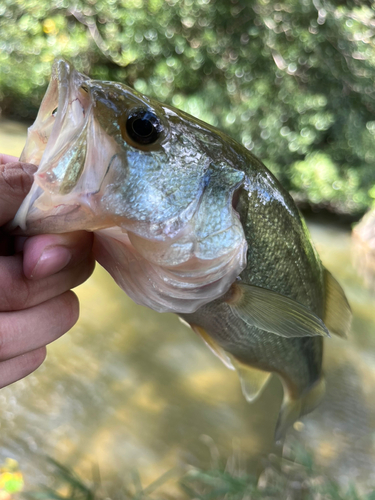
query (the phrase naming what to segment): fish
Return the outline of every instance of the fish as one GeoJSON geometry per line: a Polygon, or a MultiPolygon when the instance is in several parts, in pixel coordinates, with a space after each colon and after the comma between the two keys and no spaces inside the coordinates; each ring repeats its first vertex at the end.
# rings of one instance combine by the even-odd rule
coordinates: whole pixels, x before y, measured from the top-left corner
{"type": "Polygon", "coordinates": [[[159,312],[172,312],[194,330],[229,369],[237,370],[245,398],[251,402],[260,395],[271,375],[276,374],[283,383],[284,396],[275,431],[275,440],[282,440],[290,425],[317,406],[324,395],[324,378],[322,368],[323,339],[332,333],[345,338],[350,330],[351,310],[342,287],[323,266],[313,245],[305,223],[291,196],[264,165],[248,150],[224,133],[184,112],[145,96],[122,83],[94,80],[79,72],[67,61],[59,59],[53,63],[51,79],[34,124],[29,128],[27,140],[20,160],[38,165],[32,187],[10,226],[27,235],[84,230],[94,232],[94,257],[135,302],[159,312]]]}

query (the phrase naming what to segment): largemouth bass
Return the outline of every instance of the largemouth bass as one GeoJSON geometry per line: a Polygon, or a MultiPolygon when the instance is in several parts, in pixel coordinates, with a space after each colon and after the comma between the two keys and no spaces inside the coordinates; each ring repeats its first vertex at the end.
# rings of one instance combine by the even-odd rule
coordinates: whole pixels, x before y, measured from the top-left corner
{"type": "Polygon", "coordinates": [[[262,163],[247,150],[225,134],[185,113],[151,99],[120,83],[95,81],[78,72],[65,60],[57,60],[53,67],[51,81],[34,124],[29,130],[21,160],[39,165],[32,188],[13,221],[13,227],[19,226],[25,234],[31,234],[85,230],[94,232],[94,251],[96,259],[106,268],[123,290],[136,302],[160,312],[175,312],[192,327],[227,366],[238,371],[244,395],[250,402],[260,393],[272,372],[278,374],[284,386],[284,399],[276,429],[276,439],[281,438],[290,424],[316,406],[324,393],[322,370],[323,337],[331,332],[346,337],[352,313],[341,287],[323,267],[311,242],[307,229],[292,199],[262,163]]]}

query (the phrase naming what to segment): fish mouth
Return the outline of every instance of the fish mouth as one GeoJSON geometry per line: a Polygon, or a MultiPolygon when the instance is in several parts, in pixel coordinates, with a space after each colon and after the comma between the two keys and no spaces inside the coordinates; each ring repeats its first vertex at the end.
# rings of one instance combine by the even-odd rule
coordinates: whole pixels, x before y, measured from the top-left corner
{"type": "Polygon", "coordinates": [[[19,160],[40,166],[40,164],[52,166],[54,156],[60,158],[68,144],[70,148],[77,139],[77,131],[79,134],[86,125],[92,103],[87,84],[89,78],[73,69],[69,63],[62,59],[57,59],[53,65],[50,83],[42,102],[35,122],[29,130],[29,135],[24,149],[19,160]],[[44,155],[48,144],[48,156],[44,155]]]}
{"type": "MultiPolygon", "coordinates": [[[[53,63],[51,79],[34,124],[29,128],[26,144],[19,161],[37,165],[38,169],[34,176],[34,183],[12,223],[12,228],[19,226],[24,233],[35,234],[45,231],[50,232],[63,232],[69,220],[69,230],[82,229],[88,219],[93,219],[92,207],[82,197],[82,178],[88,158],[87,134],[92,118],[93,101],[89,87],[90,78],[78,72],[66,60],[58,59],[53,63]]],[[[88,189],[95,190],[88,182],[88,189]]],[[[94,176],[96,182],[98,176],[94,176]]]]}

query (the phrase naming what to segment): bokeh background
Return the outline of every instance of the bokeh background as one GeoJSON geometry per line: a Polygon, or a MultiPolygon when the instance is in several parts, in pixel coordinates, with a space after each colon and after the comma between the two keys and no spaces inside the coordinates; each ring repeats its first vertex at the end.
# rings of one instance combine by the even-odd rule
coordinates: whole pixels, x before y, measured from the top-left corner
{"type": "Polygon", "coordinates": [[[178,107],[224,130],[263,160],[293,196],[306,215],[312,236],[323,261],[344,287],[354,311],[353,333],[347,343],[335,338],[327,341],[324,364],[327,380],[327,396],[320,407],[290,430],[284,450],[310,450],[301,474],[285,480],[285,469],[277,481],[268,471],[278,469],[281,450],[273,444],[273,432],[282,395],[281,385],[275,377],[261,398],[251,406],[244,402],[235,373],[229,372],[175,316],[155,313],[133,304],[100,268],[78,291],[82,306],[81,320],[70,333],[50,347],[47,362],[35,374],[0,392],[0,441],[0,498],[8,500],[20,490],[52,485],[60,477],[59,494],[70,498],[72,479],[67,472],[42,458],[48,455],[75,472],[102,498],[133,498],[146,485],[162,477],[157,491],[173,498],[244,498],[241,482],[235,484],[237,497],[226,496],[235,479],[247,473],[262,480],[245,480],[261,496],[259,488],[273,481],[279,489],[274,498],[316,498],[327,477],[333,491],[323,498],[367,498],[375,488],[375,303],[371,289],[373,260],[371,246],[374,224],[368,215],[365,230],[358,231],[353,259],[351,228],[375,202],[375,11],[372,1],[287,0],[278,2],[267,0],[89,0],[75,3],[64,0],[0,0],[0,152],[19,155],[25,140],[27,125],[34,119],[49,79],[53,59],[63,55],[81,71],[94,78],[124,82],[141,92],[178,107]],[[189,466],[191,471],[228,471],[232,482],[225,483],[226,475],[194,478],[193,488],[177,486],[189,466]],[[323,476],[305,465],[311,459],[323,476]],[[219,493],[211,488],[224,481],[219,493]]]}
{"type": "Polygon", "coordinates": [[[71,60],[77,68],[95,78],[125,82],[139,91],[180,108],[228,132],[263,160],[289,190],[313,204],[324,204],[336,210],[353,213],[365,210],[375,198],[374,180],[375,136],[375,57],[374,44],[375,12],[370,1],[287,0],[282,2],[262,0],[92,0],[84,2],[69,2],[65,0],[2,0],[0,6],[0,105],[4,115],[26,118],[34,118],[47,84],[53,59],[61,55],[71,60]]]}

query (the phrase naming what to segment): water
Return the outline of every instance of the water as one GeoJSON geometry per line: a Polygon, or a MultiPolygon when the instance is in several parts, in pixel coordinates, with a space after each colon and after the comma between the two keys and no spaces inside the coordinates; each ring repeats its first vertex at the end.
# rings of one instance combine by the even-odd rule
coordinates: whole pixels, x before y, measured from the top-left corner
{"type": "Polygon", "coordinates": [[[0,153],[12,155],[19,156],[22,150],[25,143],[25,139],[27,131],[27,125],[19,122],[3,119],[0,114],[0,153]]]}
{"type": "MultiPolygon", "coordinates": [[[[209,467],[219,454],[222,460],[241,452],[246,469],[255,473],[262,469],[262,458],[271,452],[279,453],[273,442],[273,433],[282,397],[281,383],[274,377],[259,400],[250,406],[243,398],[237,376],[208,351],[199,338],[173,315],[157,313],[132,303],[103,270],[98,267],[90,280],[76,290],[81,302],[81,316],[77,325],[67,334],[49,347],[47,360],[36,373],[0,391],[1,416],[0,463],[8,456],[19,460],[28,487],[47,480],[39,457],[46,454],[72,467],[86,477],[91,477],[93,464],[99,467],[102,481],[115,485],[125,481],[134,469],[140,470],[144,486],[178,463],[209,467]]],[[[375,298],[364,286],[351,264],[349,230],[331,225],[310,223],[310,230],[323,262],[344,287],[354,312],[353,331],[348,342],[334,337],[326,341],[324,365],[327,382],[327,395],[319,408],[304,418],[288,433],[288,440],[296,439],[306,447],[313,450],[316,461],[345,485],[351,480],[364,487],[375,482],[375,298]]],[[[1,152],[18,155],[24,143],[25,126],[3,121],[0,125],[1,152]]],[[[173,491],[174,483],[172,479],[168,484],[169,491],[173,491]]]]}

